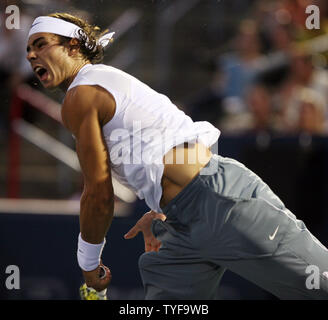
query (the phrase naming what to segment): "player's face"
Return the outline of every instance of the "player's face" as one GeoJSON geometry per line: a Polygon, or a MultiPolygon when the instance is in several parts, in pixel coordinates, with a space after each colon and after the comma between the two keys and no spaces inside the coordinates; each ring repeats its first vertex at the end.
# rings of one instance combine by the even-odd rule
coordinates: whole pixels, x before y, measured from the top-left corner
{"type": "Polygon", "coordinates": [[[67,48],[60,44],[59,37],[50,33],[37,33],[30,36],[27,47],[27,58],[34,72],[44,87],[49,88],[53,88],[58,86],[68,78],[68,71],[69,57],[67,48]]]}

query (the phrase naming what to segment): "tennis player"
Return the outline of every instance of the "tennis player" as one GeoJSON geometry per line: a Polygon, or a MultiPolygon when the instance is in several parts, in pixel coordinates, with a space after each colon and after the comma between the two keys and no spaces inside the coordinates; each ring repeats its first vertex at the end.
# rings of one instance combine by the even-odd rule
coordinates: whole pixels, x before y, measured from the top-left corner
{"type": "Polygon", "coordinates": [[[155,91],[131,75],[110,66],[100,64],[104,48],[111,40],[113,33],[104,33],[77,17],[64,13],[58,13],[36,18],[28,34],[27,57],[36,75],[45,88],[61,88],[66,94],[62,109],[63,123],[76,139],[76,148],[84,177],[84,190],[81,198],[80,233],[78,240],[77,260],[85,278],[87,285],[101,291],[109,285],[111,274],[106,266],[106,277],[100,278],[101,255],[105,242],[105,237],[113,219],[114,202],[112,175],[136,193],[151,208],[125,236],[128,240],[141,231],[145,241],[145,252],[140,256],[139,267],[147,299],[214,299],[224,271],[229,269],[282,299],[328,299],[328,251],[292,213],[259,177],[237,161],[212,153],[211,148],[218,140],[220,131],[207,122],[195,122],[176,107],[166,96],[155,91]],[[308,267],[314,265],[320,270],[319,288],[313,290],[307,285],[308,267]]]}

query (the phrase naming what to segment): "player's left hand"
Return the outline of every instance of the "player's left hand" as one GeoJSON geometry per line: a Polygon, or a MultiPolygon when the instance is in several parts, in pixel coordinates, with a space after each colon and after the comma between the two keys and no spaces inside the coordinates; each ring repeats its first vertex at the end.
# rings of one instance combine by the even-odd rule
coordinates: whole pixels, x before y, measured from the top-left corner
{"type": "Polygon", "coordinates": [[[99,292],[107,288],[111,280],[112,276],[110,271],[108,267],[104,266],[102,263],[94,270],[90,271],[86,271],[82,270],[83,275],[87,286],[92,288],[99,292]],[[105,274],[102,278],[101,276],[101,266],[105,270],[105,274]]]}
{"type": "Polygon", "coordinates": [[[160,241],[156,239],[151,230],[151,225],[153,220],[156,219],[161,219],[163,222],[166,218],[167,217],[163,214],[155,212],[151,210],[152,211],[150,211],[143,215],[143,217],[139,219],[135,226],[130,229],[124,236],[125,239],[131,239],[135,237],[139,232],[142,232],[143,234],[145,246],[145,252],[156,251],[156,253],[159,249],[161,245],[160,241]]]}

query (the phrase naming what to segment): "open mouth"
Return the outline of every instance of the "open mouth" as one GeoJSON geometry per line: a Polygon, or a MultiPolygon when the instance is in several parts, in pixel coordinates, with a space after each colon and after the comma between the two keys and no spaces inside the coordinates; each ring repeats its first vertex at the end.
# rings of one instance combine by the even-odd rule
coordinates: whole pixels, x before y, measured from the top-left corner
{"type": "Polygon", "coordinates": [[[38,66],[34,68],[34,72],[38,75],[39,79],[42,81],[46,80],[48,76],[48,72],[46,68],[39,66],[38,66]]]}

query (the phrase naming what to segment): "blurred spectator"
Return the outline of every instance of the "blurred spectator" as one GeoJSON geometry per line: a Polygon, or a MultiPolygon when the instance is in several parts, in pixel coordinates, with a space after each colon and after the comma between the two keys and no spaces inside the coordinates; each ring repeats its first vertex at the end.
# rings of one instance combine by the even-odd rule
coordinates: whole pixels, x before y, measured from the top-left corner
{"type": "Polygon", "coordinates": [[[289,49],[292,42],[292,31],[291,26],[287,24],[287,25],[277,23],[270,31],[270,35],[271,45],[272,46],[271,50],[274,51],[281,51],[288,52],[289,49]]]}
{"type": "Polygon", "coordinates": [[[266,52],[272,53],[272,52],[289,50],[288,49],[290,45],[293,34],[292,18],[291,14],[284,6],[284,1],[278,0],[272,1],[258,1],[255,6],[254,15],[255,19],[257,23],[260,28],[260,32],[262,36],[264,43],[266,52]]]}
{"type": "Polygon", "coordinates": [[[324,113],[325,103],[323,97],[319,94],[313,90],[308,88],[303,88],[300,92],[298,104],[298,110],[299,108],[298,117],[298,122],[297,131],[307,133],[312,135],[316,135],[325,133],[325,122],[324,113]]]}
{"type": "Polygon", "coordinates": [[[293,25],[297,28],[304,29],[306,18],[307,18],[306,9],[307,6],[315,4],[315,0],[283,0],[281,2],[286,10],[290,13],[293,25]]]}
{"type": "Polygon", "coordinates": [[[184,102],[184,110],[196,121],[205,119],[215,125],[219,124],[226,112],[232,120],[234,115],[247,111],[244,99],[247,88],[253,84],[258,74],[262,70],[265,60],[261,52],[261,42],[258,26],[254,20],[243,20],[240,24],[236,35],[232,42],[232,51],[220,56],[213,65],[211,69],[214,73],[212,80],[208,87],[199,92],[190,99],[184,102]]]}
{"type": "Polygon", "coordinates": [[[294,34],[294,28],[292,24],[292,15],[285,7],[285,0],[275,0],[273,1],[258,1],[255,6],[255,9],[253,14],[260,29],[261,38],[263,42],[264,51],[266,54],[267,61],[263,64],[257,79],[269,86],[276,86],[283,81],[288,71],[288,56],[290,48],[293,42],[294,34]]]}
{"type": "Polygon", "coordinates": [[[235,134],[246,134],[252,133],[256,134],[263,133],[274,134],[275,130],[275,116],[273,112],[271,94],[268,88],[261,84],[257,84],[249,89],[245,99],[247,110],[241,113],[228,115],[219,125],[219,127],[224,133],[235,134]]]}
{"type": "Polygon", "coordinates": [[[287,78],[280,88],[279,88],[275,97],[275,105],[280,114],[281,120],[280,127],[281,131],[288,133],[297,130],[300,109],[296,105],[298,104],[299,98],[303,93],[305,88],[311,88],[317,95],[321,96],[323,108],[323,114],[325,118],[327,118],[328,88],[328,71],[322,68],[314,68],[313,66],[312,55],[305,51],[299,48],[295,48],[291,53],[290,60],[290,70],[287,78]]]}
{"type": "Polygon", "coordinates": [[[257,132],[264,131],[272,131],[274,126],[273,121],[272,105],[271,96],[269,90],[265,87],[261,85],[257,85],[252,88],[247,96],[247,103],[249,110],[251,118],[249,129],[251,131],[257,132]]]}
{"type": "Polygon", "coordinates": [[[243,99],[247,86],[252,84],[255,79],[261,56],[262,58],[261,49],[261,44],[258,31],[258,27],[254,20],[243,20],[240,24],[237,35],[233,42],[234,52],[229,53],[221,57],[219,63],[223,74],[224,82],[222,90],[222,95],[225,97],[235,97],[243,99]]]}

